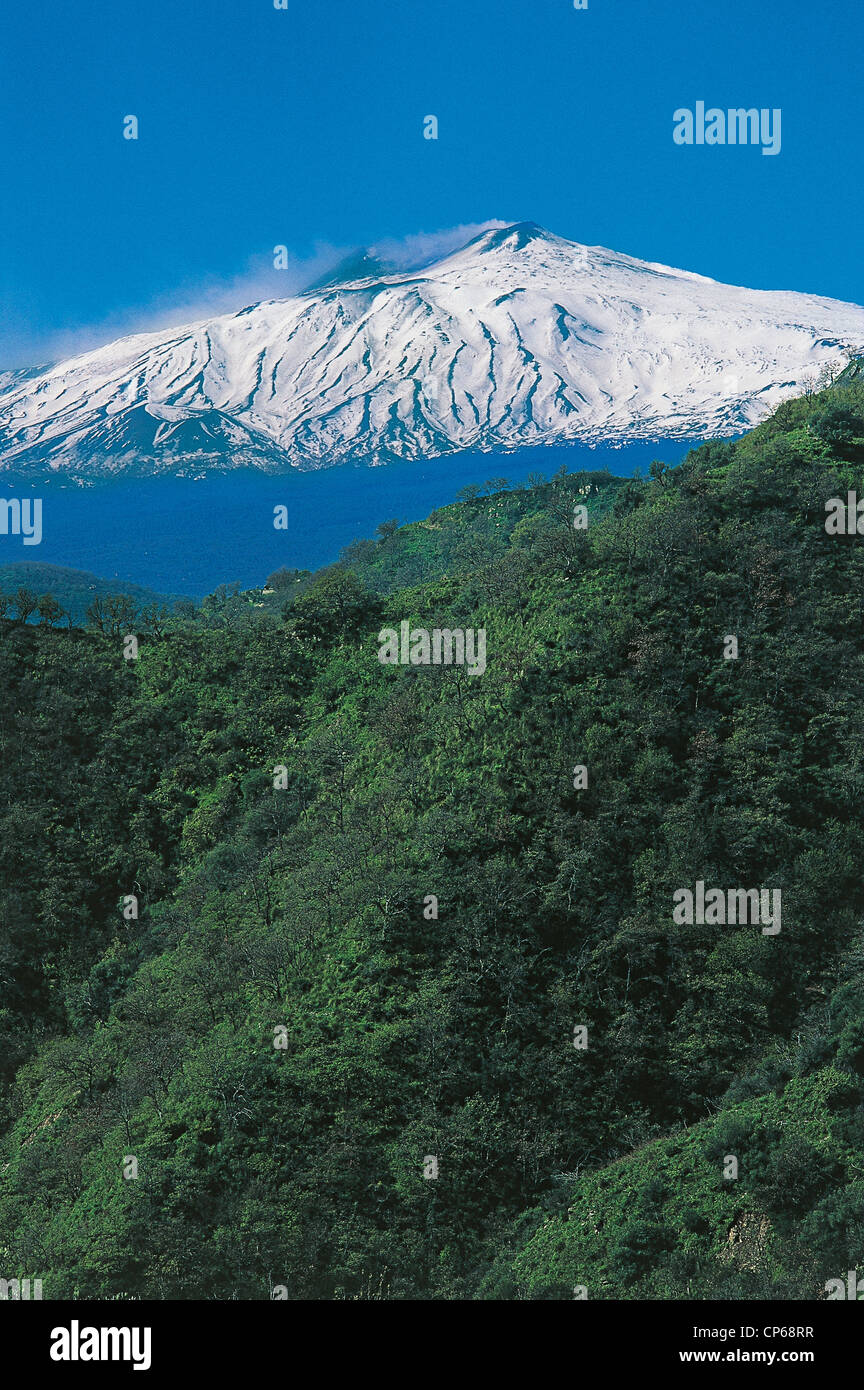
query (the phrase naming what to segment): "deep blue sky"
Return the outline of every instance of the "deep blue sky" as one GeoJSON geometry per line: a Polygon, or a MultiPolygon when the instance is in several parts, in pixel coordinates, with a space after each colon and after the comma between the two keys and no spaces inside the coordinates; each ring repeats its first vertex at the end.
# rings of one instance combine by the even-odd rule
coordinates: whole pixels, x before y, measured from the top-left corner
{"type": "Polygon", "coordinates": [[[269,266],[277,242],[304,259],[321,246],[346,247],[497,218],[535,220],[566,236],[755,287],[802,289],[864,302],[864,260],[861,255],[862,7],[851,0],[589,0],[588,11],[574,11],[571,0],[290,0],[288,11],[276,11],[271,0],[6,1],[0,66],[3,197],[0,222],[0,366],[26,363],[92,339],[173,317],[174,306],[241,301],[269,266]],[[672,142],[672,112],[703,98],[711,105],[783,108],[783,150],[775,159],[750,148],[680,148],[672,142]],[[122,118],[132,112],[141,120],[138,143],[122,140],[122,118]],[[432,112],[440,118],[438,143],[422,139],[422,119],[432,112]]]}

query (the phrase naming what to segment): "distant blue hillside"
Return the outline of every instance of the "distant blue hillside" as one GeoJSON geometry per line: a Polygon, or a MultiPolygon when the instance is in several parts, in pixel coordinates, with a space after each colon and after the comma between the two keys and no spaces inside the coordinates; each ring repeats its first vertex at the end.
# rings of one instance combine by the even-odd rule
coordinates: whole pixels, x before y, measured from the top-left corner
{"type": "MultiPolygon", "coordinates": [[[[135,584],[168,593],[200,598],[221,584],[237,581],[245,588],[262,584],[269,573],[283,566],[313,569],[336,560],[342,548],[357,538],[371,537],[384,520],[414,521],[453,501],[464,486],[503,476],[518,486],[533,472],[550,477],[563,466],[570,472],[606,469],[620,477],[647,470],[654,458],[677,464],[697,441],[638,442],[621,448],[575,446],[522,449],[511,454],[459,454],[423,462],[400,462],[373,468],[344,466],[278,476],[248,470],[212,474],[200,479],[165,477],[122,480],[92,488],[66,487],[48,482],[37,489],[43,500],[43,540],[38,553],[46,563],[125,578],[107,580],[109,590],[131,593],[135,584]],[[288,508],[288,529],[274,530],[273,517],[277,504],[288,508]]],[[[0,537],[0,563],[33,558],[17,537],[0,537]]]]}

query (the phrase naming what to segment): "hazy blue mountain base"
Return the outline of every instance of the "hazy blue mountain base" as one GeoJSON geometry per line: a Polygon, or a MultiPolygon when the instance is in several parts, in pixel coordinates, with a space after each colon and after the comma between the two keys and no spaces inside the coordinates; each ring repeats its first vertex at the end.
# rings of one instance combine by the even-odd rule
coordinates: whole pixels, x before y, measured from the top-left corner
{"type": "MultiPolygon", "coordinates": [[[[117,577],[125,592],[130,582],[163,592],[202,597],[224,582],[236,581],[249,588],[279,566],[314,569],[335,559],[342,547],[359,537],[370,536],[384,519],[418,520],[433,508],[450,503],[465,485],[503,476],[518,486],[533,472],[549,477],[559,469],[606,469],[619,476],[647,470],[655,457],[678,463],[695,441],[638,442],[619,449],[576,446],[523,449],[510,454],[470,454],[370,467],[342,466],[275,477],[252,470],[212,474],[200,479],[169,477],[115,481],[89,488],[27,482],[25,490],[43,498],[43,540],[37,551],[41,561],[117,577]],[[288,508],[288,530],[273,529],[274,506],[288,508]]],[[[38,548],[24,547],[21,538],[0,537],[0,562],[32,560],[38,548]]],[[[3,481],[3,496],[14,495],[15,482],[3,481]]]]}
{"type": "Polygon", "coordinates": [[[142,633],[139,660],[124,661],[122,632],[0,622],[0,836],[0,1265],[6,1277],[41,1277],[46,1296],[237,1299],[438,1299],[639,1299],[816,1298],[864,1264],[864,635],[864,540],[825,532],[826,501],[864,487],[864,387],[854,382],[810,400],[791,401],[739,443],[712,443],[642,481],[583,475],[467,501],[361,545],[321,573],[274,575],[274,593],[226,594],[142,633]],[[377,634],[401,623],[486,630],[488,669],[380,664],[377,634]],[[673,893],[697,883],[782,890],[782,929],[672,922],[673,893]],[[589,506],[588,531],[573,529],[574,505],[589,506]],[[738,659],[723,659],[727,635],[738,637],[738,659]]]}

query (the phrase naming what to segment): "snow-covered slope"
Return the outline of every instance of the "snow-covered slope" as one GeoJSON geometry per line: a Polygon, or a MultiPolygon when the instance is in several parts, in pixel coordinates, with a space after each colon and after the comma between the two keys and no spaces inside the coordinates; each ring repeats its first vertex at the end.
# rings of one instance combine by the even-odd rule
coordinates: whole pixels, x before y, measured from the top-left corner
{"type": "Polygon", "coordinates": [[[47,469],[82,475],[191,471],[252,465],[279,472],[293,465],[319,467],[350,459],[372,462],[532,444],[734,434],[759,420],[825,365],[841,362],[844,348],[864,349],[864,308],[805,294],[752,291],[562,239],[532,224],[519,224],[477,236],[463,249],[419,270],[367,275],[166,332],[128,337],[35,373],[0,376],[0,467],[16,472],[47,469]]]}

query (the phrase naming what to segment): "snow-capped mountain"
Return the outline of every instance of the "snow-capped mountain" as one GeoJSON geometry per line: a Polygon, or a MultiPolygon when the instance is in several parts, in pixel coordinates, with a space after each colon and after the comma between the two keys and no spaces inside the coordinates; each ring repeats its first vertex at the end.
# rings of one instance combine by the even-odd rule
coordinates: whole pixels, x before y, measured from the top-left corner
{"type": "Polygon", "coordinates": [[[0,467],[16,473],[47,470],[85,476],[256,466],[273,472],[352,460],[370,462],[571,441],[591,442],[733,434],[755,423],[825,366],[842,362],[844,348],[864,349],[864,308],[807,294],[750,290],[563,239],[529,222],[482,233],[457,252],[420,269],[389,271],[373,260],[355,262],[363,276],[327,283],[285,300],[273,300],[166,332],[134,335],[42,370],[0,375],[0,467]]]}

